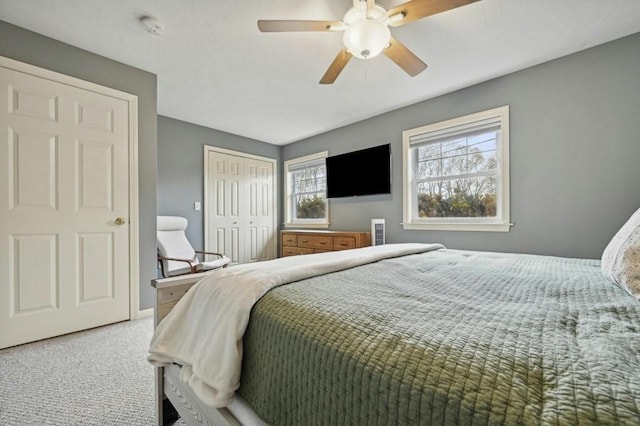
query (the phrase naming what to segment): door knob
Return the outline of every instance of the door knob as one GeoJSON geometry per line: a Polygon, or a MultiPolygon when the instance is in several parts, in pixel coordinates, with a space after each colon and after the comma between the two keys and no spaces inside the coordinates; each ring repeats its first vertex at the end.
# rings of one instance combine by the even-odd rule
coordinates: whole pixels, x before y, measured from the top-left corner
{"type": "Polygon", "coordinates": [[[122,225],[126,223],[126,222],[125,218],[121,217],[119,217],[115,219],[115,224],[118,225],[122,225]]]}

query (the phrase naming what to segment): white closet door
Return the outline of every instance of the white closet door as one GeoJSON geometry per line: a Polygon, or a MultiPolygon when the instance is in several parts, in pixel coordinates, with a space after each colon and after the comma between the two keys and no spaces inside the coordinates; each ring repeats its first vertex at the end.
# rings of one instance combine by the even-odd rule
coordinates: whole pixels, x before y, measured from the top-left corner
{"type": "Polygon", "coordinates": [[[275,160],[264,159],[218,148],[205,147],[205,246],[208,251],[222,252],[231,258],[232,263],[244,263],[275,258],[277,248],[275,202],[275,160]]]}
{"type": "Polygon", "coordinates": [[[207,190],[205,202],[205,221],[207,221],[206,250],[225,254],[231,259],[231,263],[245,263],[242,240],[243,235],[242,224],[243,220],[241,216],[243,207],[241,201],[240,187],[243,183],[243,172],[244,159],[238,156],[209,151],[205,153],[208,157],[207,166],[207,190]]]}
{"type": "Polygon", "coordinates": [[[245,174],[244,178],[247,195],[246,217],[247,227],[247,235],[245,242],[247,248],[246,259],[249,262],[272,259],[276,257],[274,246],[277,246],[277,241],[271,241],[277,237],[274,228],[274,224],[273,172],[273,163],[249,158],[245,162],[245,174]]]}
{"type": "Polygon", "coordinates": [[[129,304],[129,107],[126,101],[47,79],[0,67],[0,97],[3,106],[0,110],[0,292],[0,348],[28,342],[128,319],[130,311],[129,304]]]}

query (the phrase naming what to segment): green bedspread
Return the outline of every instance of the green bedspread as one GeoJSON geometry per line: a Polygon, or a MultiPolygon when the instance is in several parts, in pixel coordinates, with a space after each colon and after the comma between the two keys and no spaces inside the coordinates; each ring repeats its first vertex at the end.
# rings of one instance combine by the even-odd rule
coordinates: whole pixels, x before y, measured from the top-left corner
{"type": "Polygon", "coordinates": [[[640,302],[602,276],[598,261],[524,255],[442,250],[396,258],[312,278],[273,289],[254,306],[246,333],[240,393],[263,419],[272,425],[461,425],[526,424],[579,425],[640,424],[640,302]]]}

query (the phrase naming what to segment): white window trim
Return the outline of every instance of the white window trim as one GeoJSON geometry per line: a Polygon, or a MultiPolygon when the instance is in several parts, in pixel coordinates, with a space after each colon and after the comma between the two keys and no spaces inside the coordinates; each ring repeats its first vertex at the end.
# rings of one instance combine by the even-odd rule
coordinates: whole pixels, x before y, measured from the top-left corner
{"type": "Polygon", "coordinates": [[[329,203],[327,199],[326,212],[324,221],[314,220],[293,220],[292,215],[292,207],[291,203],[292,199],[292,189],[289,177],[289,168],[294,165],[302,163],[314,161],[328,157],[328,151],[324,151],[318,153],[292,159],[288,160],[284,162],[285,190],[284,209],[285,207],[285,218],[284,227],[287,228],[297,227],[312,228],[329,228],[329,203]]]}
{"type": "Polygon", "coordinates": [[[407,230],[439,230],[462,231],[487,231],[508,232],[510,227],[509,148],[509,105],[416,128],[403,131],[403,228],[407,230]],[[498,199],[498,212],[495,218],[445,218],[415,219],[413,212],[416,207],[413,195],[414,177],[414,167],[411,152],[410,137],[420,134],[440,132],[457,127],[463,128],[474,123],[494,119],[500,122],[500,140],[498,149],[500,174],[498,175],[500,188],[497,195],[498,199]]]}

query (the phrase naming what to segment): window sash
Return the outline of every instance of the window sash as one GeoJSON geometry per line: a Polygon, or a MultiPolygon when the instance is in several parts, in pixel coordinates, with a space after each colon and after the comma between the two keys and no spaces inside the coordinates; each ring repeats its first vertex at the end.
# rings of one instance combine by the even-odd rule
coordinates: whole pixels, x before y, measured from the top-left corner
{"type": "Polygon", "coordinates": [[[411,151],[415,158],[414,179],[418,182],[431,179],[436,180],[455,177],[463,178],[473,176],[478,176],[500,173],[500,133],[498,128],[480,132],[442,139],[434,140],[428,143],[415,144],[411,146],[411,151]],[[421,148],[427,147],[440,145],[440,154],[436,155],[421,157],[421,148]],[[481,155],[482,162],[471,169],[469,162],[477,154],[481,155]],[[465,141],[464,145],[460,142],[459,146],[447,147],[448,151],[442,152],[442,146],[449,143],[453,144],[457,141],[465,141]],[[435,173],[424,176],[421,165],[425,166],[429,172],[429,164],[435,165],[432,169],[435,173]],[[469,144],[470,139],[484,135],[493,135],[491,137],[469,144]],[[471,148],[481,146],[485,144],[494,145],[475,152],[471,148]],[[462,160],[464,164],[456,166],[455,158],[462,160]],[[447,173],[444,168],[445,165],[455,168],[447,173]],[[490,155],[485,157],[485,153],[494,153],[490,155]]]}
{"type": "MultiPolygon", "coordinates": [[[[403,132],[404,156],[404,218],[403,225],[405,229],[488,230],[508,231],[509,226],[508,137],[508,106],[413,129],[403,132]],[[447,202],[439,205],[440,199],[433,196],[437,193],[418,191],[419,186],[460,181],[463,191],[474,184],[473,179],[492,178],[487,194],[468,192],[473,198],[469,200],[467,211],[463,208],[447,210],[447,202]],[[489,143],[478,153],[484,158],[480,164],[469,163],[471,145],[470,140],[486,133],[494,133],[494,137],[476,144],[489,143]],[[440,144],[444,146],[452,142],[451,153],[460,158],[459,164],[446,157],[446,153],[422,156],[418,153],[421,148],[440,144]],[[436,216],[457,210],[458,216],[436,216]],[[453,143],[458,140],[464,140],[457,149],[453,143]],[[420,200],[418,195],[422,192],[429,196],[420,200]],[[445,171],[445,164],[448,159],[451,163],[445,171]],[[432,214],[420,218],[420,213],[432,214]],[[495,149],[490,145],[494,139],[495,149]],[[486,214],[486,216],[473,216],[476,214],[486,214]],[[496,158],[492,165],[491,158],[496,158]],[[476,199],[481,203],[479,208],[476,199]]],[[[445,193],[449,202],[454,202],[453,190],[449,184],[450,193],[445,193]]]]}
{"type": "Polygon", "coordinates": [[[305,173],[306,169],[299,169],[290,173],[292,193],[294,194],[309,193],[326,193],[326,168],[323,164],[322,166],[315,165],[311,168],[318,170],[314,172],[305,173]]]}
{"type": "Polygon", "coordinates": [[[291,216],[293,222],[300,221],[326,221],[326,169],[323,163],[322,167],[316,163],[309,167],[322,170],[319,177],[316,173],[315,178],[308,176],[303,177],[304,182],[296,182],[296,174],[306,169],[300,169],[290,173],[291,181],[291,216]],[[320,217],[299,217],[298,212],[301,202],[307,199],[314,199],[319,198],[324,199],[325,207],[324,205],[325,214],[320,217]]]}
{"type": "MultiPolygon", "coordinates": [[[[328,203],[326,197],[326,172],[325,159],[328,153],[326,151],[317,154],[290,160],[285,163],[285,171],[287,175],[286,181],[288,185],[287,192],[285,225],[290,224],[321,225],[328,226],[328,203]],[[324,199],[324,216],[316,218],[298,217],[298,209],[300,200],[313,198],[318,197],[324,199]],[[305,171],[314,168],[320,169],[313,173],[311,172],[306,175],[305,171]],[[297,177],[302,180],[296,182],[297,177]]],[[[312,210],[309,214],[314,214],[312,210]]]]}

